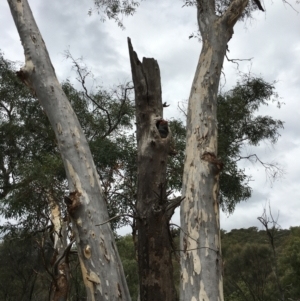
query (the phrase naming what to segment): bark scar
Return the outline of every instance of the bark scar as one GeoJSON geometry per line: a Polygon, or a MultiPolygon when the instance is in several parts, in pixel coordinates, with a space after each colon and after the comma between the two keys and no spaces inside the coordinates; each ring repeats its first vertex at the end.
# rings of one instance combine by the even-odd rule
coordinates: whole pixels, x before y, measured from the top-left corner
{"type": "Polygon", "coordinates": [[[69,216],[73,216],[76,211],[81,205],[80,199],[81,193],[76,190],[76,191],[70,193],[69,196],[65,196],[64,198],[65,204],[66,202],[68,213],[71,215],[69,216]]]}
{"type": "Polygon", "coordinates": [[[117,283],[118,293],[118,297],[122,299],[122,293],[121,288],[119,283],[117,283]]]}
{"type": "Polygon", "coordinates": [[[210,152],[205,152],[201,155],[201,159],[210,163],[216,166],[219,172],[223,169],[224,164],[223,163],[220,159],[218,159],[214,153],[210,152]]]}
{"type": "MultiPolygon", "coordinates": [[[[25,71],[21,69],[20,70],[16,72],[17,77],[21,80],[23,84],[27,86],[30,90],[34,97],[36,97],[36,93],[35,90],[32,85],[29,77],[29,74],[25,71]]],[[[35,72],[35,69],[34,66],[32,71],[35,72]]]]}

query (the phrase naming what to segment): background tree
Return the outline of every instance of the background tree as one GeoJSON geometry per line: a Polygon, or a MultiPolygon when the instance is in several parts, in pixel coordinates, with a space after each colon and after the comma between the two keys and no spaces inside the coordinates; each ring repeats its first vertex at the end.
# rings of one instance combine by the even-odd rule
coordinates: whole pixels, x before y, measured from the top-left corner
{"type": "Polygon", "coordinates": [[[272,230],[274,240],[272,246],[267,238],[268,233],[265,229],[260,231],[255,227],[247,229],[235,229],[227,233],[222,232],[222,244],[224,268],[224,286],[225,300],[235,301],[246,300],[277,300],[283,296],[292,300],[297,300],[299,294],[297,292],[298,285],[292,279],[297,279],[292,271],[295,261],[289,263],[290,241],[296,241],[299,235],[298,226],[289,230],[281,229],[277,227],[272,230]],[[273,247],[275,247],[277,256],[275,258],[273,247]],[[278,281],[280,280],[281,292],[278,287],[278,281]],[[261,277],[259,284],[255,282],[261,277]],[[260,275],[256,275],[259,271],[260,275]]]}
{"type": "Polygon", "coordinates": [[[39,252],[37,246],[30,237],[26,237],[24,236],[22,240],[17,240],[13,235],[1,242],[0,249],[0,275],[1,279],[0,292],[0,296],[1,300],[33,300],[37,299],[44,300],[47,298],[47,282],[49,281],[46,274],[43,282],[40,276],[39,273],[45,272],[44,271],[43,265],[39,265],[39,252]]]}
{"type": "Polygon", "coordinates": [[[119,237],[117,239],[117,244],[124,270],[126,279],[128,284],[128,286],[132,300],[138,300],[139,286],[138,267],[136,255],[136,249],[131,235],[125,235],[127,236],[119,237]]]}
{"type": "Polygon", "coordinates": [[[238,162],[245,160],[249,160],[254,163],[256,162],[264,167],[266,172],[267,176],[273,180],[281,175],[282,171],[280,167],[274,163],[270,163],[265,161],[254,153],[244,155],[247,146],[256,146],[263,142],[267,142],[274,146],[280,135],[280,129],[283,129],[283,121],[275,119],[267,115],[258,115],[258,111],[261,107],[273,102],[277,103],[279,109],[281,105],[275,89],[275,83],[268,83],[260,77],[253,77],[250,75],[244,75],[234,88],[227,92],[219,94],[217,101],[218,139],[218,155],[224,164],[222,172],[220,175],[220,203],[223,210],[232,213],[236,204],[251,197],[251,188],[248,183],[251,179],[251,175],[247,175],[244,170],[239,167],[238,162]]]}
{"type": "MultiPolygon", "coordinates": [[[[226,92],[220,92],[218,95],[217,104],[218,110],[217,114],[218,122],[218,153],[223,165],[222,173],[220,175],[220,204],[223,211],[228,213],[232,213],[239,202],[244,201],[251,197],[252,190],[248,183],[252,180],[251,175],[247,175],[244,170],[238,164],[242,161],[249,161],[261,165],[265,170],[267,176],[273,181],[282,175],[283,169],[275,163],[266,161],[255,153],[248,153],[244,155],[246,149],[250,146],[257,146],[263,142],[274,145],[280,136],[280,130],[283,129],[284,122],[267,115],[258,115],[261,108],[275,102],[279,109],[282,104],[275,89],[275,82],[271,83],[266,82],[263,78],[253,76],[250,74],[244,74],[233,88],[226,92]]],[[[176,177],[176,172],[181,174],[183,170],[183,166],[185,149],[185,125],[179,120],[171,120],[170,125],[175,144],[176,153],[175,157],[170,157],[168,178],[173,189],[180,190],[182,183],[180,177],[176,177]]],[[[180,110],[185,114],[184,108],[180,106],[180,110]]]]}
{"type": "Polygon", "coordinates": [[[280,278],[281,283],[284,289],[285,297],[291,300],[298,300],[300,293],[299,283],[300,279],[300,227],[292,227],[290,229],[290,233],[285,246],[281,250],[279,259],[278,263],[278,267],[280,278]]]}
{"type": "MultiPolygon", "coordinates": [[[[1,187],[1,213],[6,219],[18,218],[18,224],[8,224],[3,229],[4,231],[19,227],[28,231],[44,229],[48,224],[50,211],[48,199],[50,191],[52,197],[58,200],[64,215],[62,199],[67,188],[66,177],[54,133],[44,112],[40,107],[37,100],[15,75],[16,67],[14,63],[7,60],[1,54],[0,61],[1,71],[0,75],[1,87],[0,91],[1,121],[0,129],[1,141],[1,161],[2,167],[0,175],[1,187]]],[[[115,88],[111,93],[100,89],[95,93],[87,96],[82,92],[75,89],[69,82],[65,82],[62,86],[70,101],[89,139],[89,143],[92,149],[102,185],[108,202],[114,202],[109,208],[113,217],[117,209],[117,201],[112,199],[113,191],[118,173],[125,164],[130,164],[129,159],[133,157],[134,140],[126,131],[132,127],[132,121],[134,110],[130,100],[122,95],[122,100],[115,95],[125,93],[123,87],[115,88]],[[107,135],[108,125],[106,111],[115,128],[113,135],[107,135]],[[96,99],[105,112],[95,105],[89,98],[96,99]]],[[[112,223],[114,229],[116,224],[112,223]]]]}
{"type": "MultiPolygon", "coordinates": [[[[274,271],[273,252],[266,238],[266,230],[260,230],[256,227],[252,227],[247,229],[234,229],[228,232],[222,230],[222,251],[224,282],[224,299],[230,301],[269,300],[276,300],[278,296],[274,271]]],[[[289,249],[290,243],[294,243],[299,235],[298,226],[290,229],[276,229],[276,245],[279,256],[279,267],[281,278],[285,291],[285,295],[293,300],[297,300],[298,292],[297,294],[298,283],[293,270],[297,268],[297,262],[294,260],[297,249],[293,252],[289,249]]],[[[127,273],[137,267],[133,250],[133,243],[130,237],[119,237],[117,244],[121,243],[123,246],[119,249],[121,258],[125,258],[124,265],[125,274],[131,277],[136,273],[127,273]],[[128,250],[126,246],[128,243],[128,250]],[[128,263],[128,270],[126,267],[128,263]]],[[[174,280],[176,287],[179,286],[180,268],[175,256],[174,261],[174,280]]],[[[138,288],[135,277],[127,280],[130,288],[131,286],[133,292],[132,296],[136,296],[138,292],[138,288]]],[[[174,241],[175,249],[179,248],[179,230],[170,230],[174,241]]]]}
{"type": "Polygon", "coordinates": [[[254,243],[251,244],[231,246],[230,249],[231,254],[227,257],[224,253],[225,262],[224,275],[224,281],[225,295],[227,295],[229,300],[239,300],[239,298],[242,300],[273,300],[273,296],[270,292],[271,285],[275,279],[272,273],[272,261],[271,257],[272,253],[270,249],[267,245],[258,245],[254,243]]]}

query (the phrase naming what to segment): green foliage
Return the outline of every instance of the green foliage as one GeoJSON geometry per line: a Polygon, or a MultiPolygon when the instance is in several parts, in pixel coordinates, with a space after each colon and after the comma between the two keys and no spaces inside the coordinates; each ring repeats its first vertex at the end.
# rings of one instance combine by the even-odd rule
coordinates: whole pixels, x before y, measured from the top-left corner
{"type": "Polygon", "coordinates": [[[300,266],[299,262],[299,248],[300,228],[296,227],[286,230],[274,229],[274,239],[277,257],[276,258],[267,236],[266,231],[252,227],[248,229],[235,229],[228,233],[222,231],[222,253],[224,268],[224,292],[225,300],[230,301],[269,300],[296,300],[299,296],[299,276],[297,272],[300,266]],[[278,270],[276,279],[276,268],[278,270]]]}
{"type": "MultiPolygon", "coordinates": [[[[2,200],[0,207],[0,213],[7,218],[19,218],[19,227],[31,229],[44,228],[48,221],[48,193],[61,202],[67,187],[64,169],[56,143],[55,136],[47,119],[38,102],[16,77],[14,63],[6,61],[1,55],[0,123],[1,151],[0,196],[2,200]]],[[[128,134],[126,130],[131,129],[134,116],[134,109],[126,94],[128,86],[108,92],[100,89],[88,96],[85,89],[78,91],[69,82],[65,82],[62,86],[76,113],[88,140],[108,203],[110,216],[121,215],[113,221],[113,228],[130,223],[129,217],[124,214],[134,215],[135,208],[136,166],[136,144],[134,134],[128,134]]],[[[223,210],[230,212],[234,210],[235,204],[251,196],[251,189],[248,184],[250,179],[237,165],[243,147],[248,144],[255,145],[264,140],[275,143],[279,135],[278,130],[283,127],[283,123],[268,116],[256,116],[257,111],[261,105],[267,105],[273,98],[277,98],[273,84],[269,84],[258,78],[245,77],[234,89],[218,97],[219,155],[224,163],[224,169],[220,175],[220,202],[223,210]]],[[[185,127],[181,121],[173,119],[169,123],[173,138],[175,154],[169,158],[167,183],[169,190],[181,190],[185,148],[185,127]]],[[[9,224],[6,229],[13,227],[9,224]]],[[[81,72],[80,66],[76,65],[81,72]]]]}
{"type": "Polygon", "coordinates": [[[64,178],[64,170],[59,158],[59,153],[56,146],[54,134],[44,113],[36,99],[34,99],[30,92],[17,78],[15,74],[15,64],[4,59],[2,55],[0,57],[0,197],[1,201],[0,208],[0,213],[6,218],[19,218],[19,224],[13,226],[8,223],[4,230],[21,227],[29,229],[37,229],[41,227],[45,227],[46,221],[44,217],[47,215],[47,203],[45,200],[45,194],[47,189],[51,189],[56,192],[54,196],[60,195],[63,188],[62,182],[64,178]]]}
{"type": "Polygon", "coordinates": [[[259,78],[253,78],[245,76],[240,83],[230,91],[224,94],[218,95],[218,127],[219,131],[218,148],[218,155],[224,163],[224,168],[220,176],[220,203],[224,211],[233,212],[236,204],[241,201],[248,199],[251,195],[251,190],[249,183],[251,177],[245,174],[243,169],[239,168],[237,162],[243,159],[250,159],[254,158],[255,162],[260,161],[256,155],[242,157],[242,151],[246,144],[256,146],[263,141],[268,141],[273,144],[277,142],[279,136],[279,130],[283,128],[283,121],[274,119],[269,116],[257,116],[257,112],[260,107],[276,100],[279,108],[278,96],[275,91],[274,84],[270,84],[259,78]]]}
{"type": "MultiPolygon", "coordinates": [[[[19,232],[12,235],[7,235],[4,240],[0,242],[0,300],[19,301],[37,300],[42,301],[49,301],[49,288],[53,280],[51,273],[53,273],[51,263],[55,255],[52,243],[49,239],[47,232],[41,232],[33,236],[28,236],[23,232],[19,232]]],[[[68,300],[73,301],[84,300],[86,297],[86,291],[83,283],[81,270],[77,254],[74,248],[68,258],[71,277],[68,300]]]]}
{"type": "Polygon", "coordinates": [[[119,237],[117,240],[117,244],[118,250],[122,263],[129,290],[132,300],[137,300],[138,298],[139,284],[137,259],[133,239],[131,235],[125,235],[127,236],[119,237]]]}
{"type": "Polygon", "coordinates": [[[10,300],[14,301],[21,300],[27,301],[28,300],[47,300],[48,292],[47,282],[49,282],[49,278],[44,273],[43,266],[39,266],[39,259],[38,261],[39,254],[37,246],[32,238],[28,237],[24,237],[18,240],[15,236],[11,236],[0,244],[0,277],[1,281],[0,290],[0,300],[10,300]],[[43,273],[44,278],[40,277],[43,273]]]}
{"type": "MultiPolygon", "coordinates": [[[[128,216],[133,216],[135,213],[137,169],[136,165],[137,157],[136,140],[134,134],[129,134],[122,137],[117,137],[115,142],[116,146],[120,151],[120,155],[117,160],[110,165],[105,166],[97,165],[97,169],[103,185],[103,189],[107,198],[109,204],[108,208],[110,216],[120,216],[114,220],[113,227],[119,227],[125,225],[131,224],[131,220],[128,216]]],[[[107,154],[102,150],[104,158],[107,154]]],[[[101,149],[102,145],[99,145],[99,149],[101,149]]]]}
{"type": "MultiPolygon", "coordinates": [[[[272,301],[279,300],[278,295],[278,289],[274,272],[275,270],[275,260],[273,252],[269,244],[266,232],[255,227],[245,229],[235,229],[229,232],[221,231],[222,235],[222,256],[224,271],[224,297],[226,301],[257,301],[255,300],[272,301]]],[[[278,262],[280,273],[280,281],[282,282],[286,299],[296,300],[299,295],[299,251],[300,227],[295,227],[288,230],[275,230],[275,243],[277,251],[280,255],[278,262]]],[[[131,236],[118,237],[117,243],[118,248],[124,267],[125,273],[133,301],[138,293],[138,281],[136,257],[134,249],[134,244],[131,236]]],[[[176,255],[174,257],[173,265],[174,267],[174,280],[177,287],[179,284],[180,268],[176,255]]],[[[174,240],[174,245],[175,249],[179,250],[178,229],[171,229],[171,234],[174,240]]]]}
{"type": "Polygon", "coordinates": [[[292,301],[296,296],[300,297],[300,285],[299,287],[300,279],[300,227],[292,227],[290,230],[290,234],[285,247],[282,251],[279,262],[279,268],[282,275],[282,281],[283,285],[286,289],[286,297],[290,298],[292,301]]]}
{"type": "Polygon", "coordinates": [[[169,156],[168,160],[167,173],[167,178],[170,189],[180,191],[182,187],[182,179],[184,159],[185,154],[186,138],[186,131],[184,123],[180,120],[173,119],[169,121],[169,126],[171,130],[175,152],[174,156],[169,156]]]}
{"type": "MultiPolygon", "coordinates": [[[[218,0],[216,1],[215,2],[215,9],[216,15],[221,16],[223,15],[230,5],[232,1],[230,0],[218,0]]],[[[254,11],[259,9],[257,5],[256,5],[254,1],[249,1],[240,18],[239,21],[244,21],[244,20],[252,17],[252,14],[254,11]]],[[[183,0],[184,4],[184,6],[197,6],[197,1],[195,0],[183,0]]]]}
{"type": "MultiPolygon", "coordinates": [[[[136,9],[139,5],[139,1],[129,0],[95,0],[94,3],[94,9],[99,13],[101,13],[102,17],[102,21],[104,21],[106,15],[109,19],[113,19],[121,28],[124,28],[123,24],[122,17],[125,16],[133,15],[136,11],[136,9]]],[[[89,9],[88,15],[92,15],[93,9],[89,9]]]]}
{"type": "Polygon", "coordinates": [[[228,299],[232,300],[231,296],[232,292],[236,297],[247,300],[252,298],[252,294],[256,296],[257,300],[271,300],[270,296],[270,292],[267,291],[268,287],[274,280],[272,273],[272,253],[268,245],[247,244],[245,245],[239,245],[231,246],[230,251],[230,256],[224,258],[225,262],[224,267],[225,267],[224,272],[225,273],[224,280],[224,294],[228,295],[228,299]]]}
{"type": "MultiPolygon", "coordinates": [[[[95,9],[96,12],[101,14],[101,20],[105,21],[106,18],[115,20],[120,27],[124,29],[123,20],[123,16],[131,16],[135,13],[137,8],[140,4],[140,1],[130,0],[94,0],[94,9],[89,9],[88,14],[91,15],[95,9]]],[[[245,9],[240,18],[240,22],[251,17],[253,12],[259,9],[257,5],[254,1],[249,1],[245,9]]],[[[217,0],[215,4],[215,13],[219,16],[223,15],[228,8],[231,3],[231,0],[217,0]]],[[[197,6],[197,0],[183,0],[184,4],[183,6],[197,6]]]]}
{"type": "MultiPolygon", "coordinates": [[[[242,152],[245,146],[250,145],[256,146],[263,141],[267,141],[272,144],[276,143],[280,135],[279,130],[283,128],[283,121],[275,119],[269,116],[263,116],[257,115],[257,112],[262,105],[267,105],[271,102],[277,101],[278,108],[280,106],[274,85],[266,82],[260,78],[253,78],[246,76],[230,91],[218,96],[218,129],[219,133],[218,140],[218,155],[224,164],[224,168],[220,174],[220,203],[224,212],[233,213],[236,204],[251,197],[251,190],[249,183],[251,176],[245,174],[245,171],[238,166],[238,161],[243,159],[252,160],[254,157],[254,162],[264,163],[254,154],[246,157],[242,157],[242,152]]],[[[170,120],[170,126],[174,140],[174,147],[177,153],[173,156],[169,158],[168,173],[168,180],[171,189],[180,190],[183,171],[185,148],[185,128],[183,123],[179,120],[170,120]]],[[[264,164],[272,174],[272,169],[276,170],[276,166],[264,164]]]]}
{"type": "MultiPolygon", "coordinates": [[[[255,227],[245,229],[236,229],[229,232],[222,231],[222,257],[224,269],[224,296],[226,301],[245,301],[256,300],[273,301],[278,300],[278,290],[274,273],[274,259],[272,250],[269,245],[266,232],[255,227]]],[[[48,255],[46,235],[43,251],[39,246],[40,237],[24,236],[20,233],[16,236],[7,237],[0,245],[0,278],[2,285],[0,285],[0,300],[48,300],[48,289],[52,279],[45,269],[48,264],[52,254],[48,255]]],[[[300,227],[295,227],[288,230],[277,230],[275,235],[278,255],[279,278],[282,284],[286,299],[296,300],[299,295],[299,279],[300,263],[299,259],[300,237],[300,227]]],[[[131,236],[117,237],[117,244],[132,299],[137,301],[138,289],[138,270],[133,240],[131,236]]],[[[70,292],[70,301],[84,297],[85,293],[78,259],[74,249],[69,258],[72,276],[70,292]]],[[[174,255],[174,280],[177,286],[179,285],[180,270],[178,258],[174,255]]],[[[179,250],[178,230],[172,229],[171,234],[174,239],[174,248],[179,250]]]]}
{"type": "MultiPolygon", "coordinates": [[[[2,231],[18,231],[17,229],[37,230],[45,228],[49,222],[49,194],[60,203],[62,211],[64,211],[63,197],[68,188],[64,168],[56,142],[54,133],[47,118],[40,105],[30,92],[18,79],[15,74],[16,68],[15,64],[4,59],[1,53],[0,58],[0,201],[0,214],[7,219],[11,218],[18,219],[18,223],[8,224],[1,226],[2,231]]],[[[90,95],[75,89],[69,82],[65,82],[62,86],[76,113],[91,147],[97,169],[108,201],[113,200],[112,196],[117,175],[124,165],[128,164],[126,158],[133,155],[133,140],[125,131],[132,128],[132,121],[134,114],[132,103],[124,92],[128,87],[120,87],[115,89],[110,93],[104,90],[100,90],[90,95]]],[[[111,215],[117,214],[116,210],[122,207],[118,206],[109,206],[111,215]]]]}

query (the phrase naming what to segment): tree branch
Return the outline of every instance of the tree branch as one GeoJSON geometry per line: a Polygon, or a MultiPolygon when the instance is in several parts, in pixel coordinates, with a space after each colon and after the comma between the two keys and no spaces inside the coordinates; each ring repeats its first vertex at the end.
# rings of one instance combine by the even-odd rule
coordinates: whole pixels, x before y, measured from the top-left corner
{"type": "Polygon", "coordinates": [[[111,221],[119,217],[125,216],[126,217],[130,217],[134,219],[138,218],[137,217],[129,214],[121,214],[117,215],[109,219],[102,223],[94,225],[96,226],[100,226],[110,222],[111,221]]]}
{"type": "Polygon", "coordinates": [[[253,163],[258,162],[265,168],[268,178],[273,180],[273,181],[277,178],[283,176],[284,172],[282,168],[281,168],[275,163],[266,163],[260,160],[258,156],[255,154],[251,154],[253,155],[245,156],[238,156],[236,160],[233,162],[235,162],[239,161],[243,159],[247,159],[251,162],[253,163]]]}
{"type": "Polygon", "coordinates": [[[168,204],[165,209],[166,214],[169,220],[170,220],[173,215],[175,210],[181,203],[185,198],[185,197],[180,196],[178,197],[177,197],[171,200],[169,200],[168,204]]]}
{"type": "Polygon", "coordinates": [[[244,59],[229,59],[226,53],[225,56],[227,60],[228,61],[233,63],[237,65],[237,70],[239,67],[239,63],[236,61],[250,61],[254,58],[244,59]]]}
{"type": "Polygon", "coordinates": [[[259,9],[259,10],[264,11],[264,10],[261,4],[260,0],[253,0],[259,9]]]}
{"type": "Polygon", "coordinates": [[[233,0],[221,18],[221,22],[224,24],[227,24],[227,26],[233,27],[238,20],[242,14],[245,8],[248,4],[249,0],[233,0]]]}
{"type": "Polygon", "coordinates": [[[64,257],[66,257],[65,263],[66,261],[67,263],[67,259],[68,255],[70,252],[72,246],[75,241],[75,239],[73,239],[68,245],[65,249],[63,253],[56,261],[53,266],[54,275],[57,276],[58,274],[58,268],[59,264],[64,257]]]}
{"type": "Polygon", "coordinates": [[[265,207],[262,216],[257,218],[261,223],[264,227],[270,243],[273,252],[275,269],[274,272],[277,284],[277,288],[279,292],[281,301],[285,300],[284,291],[281,284],[279,274],[277,261],[278,261],[277,257],[277,253],[275,245],[275,236],[278,229],[279,228],[280,228],[277,221],[278,221],[278,216],[276,220],[273,217],[271,210],[270,203],[269,206],[269,213],[270,219],[268,216],[265,207]],[[270,230],[269,226],[270,222],[272,226],[270,230]]]}
{"type": "MultiPolygon", "coordinates": [[[[120,85],[117,87],[124,91],[124,96],[122,92],[121,100],[116,90],[113,93],[117,95],[121,102],[117,117],[114,123],[112,121],[111,115],[108,109],[101,105],[90,95],[86,86],[86,78],[92,73],[86,69],[88,68],[80,66],[78,62],[72,56],[68,49],[65,53],[66,57],[71,59],[79,77],[77,80],[80,82],[84,91],[84,95],[99,109],[105,113],[107,119],[108,127],[106,131],[101,137],[101,139],[105,138],[115,130],[120,123],[125,113],[123,109],[125,104],[128,99],[128,91],[134,89],[133,85],[130,87],[128,82],[124,87],[120,85]]],[[[95,133],[91,139],[96,135],[96,131],[95,133]]]]}

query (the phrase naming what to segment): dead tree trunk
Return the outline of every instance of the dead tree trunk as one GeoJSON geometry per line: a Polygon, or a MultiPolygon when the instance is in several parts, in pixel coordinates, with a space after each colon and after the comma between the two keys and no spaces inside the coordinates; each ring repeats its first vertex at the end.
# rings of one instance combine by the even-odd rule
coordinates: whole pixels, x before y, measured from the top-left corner
{"type": "Polygon", "coordinates": [[[137,135],[138,159],[137,166],[138,170],[137,195],[137,204],[136,208],[137,212],[138,250],[138,258],[140,285],[140,301],[172,301],[176,300],[176,292],[173,279],[173,271],[171,255],[171,244],[169,228],[169,221],[174,209],[174,205],[176,201],[169,201],[166,191],[166,175],[167,159],[170,152],[171,132],[163,118],[163,108],[161,94],[160,71],[157,61],[152,58],[143,58],[143,62],[140,62],[136,53],[133,49],[130,39],[128,39],[130,59],[135,93],[137,135]]]}
{"type": "Polygon", "coordinates": [[[109,224],[104,222],[108,220],[106,204],[101,191],[101,187],[88,144],[75,114],[57,79],[44,42],[34,19],[27,0],[8,0],[9,5],[24,48],[25,56],[25,65],[18,73],[20,78],[38,98],[46,113],[55,132],[57,141],[64,164],[69,185],[70,195],[65,198],[72,223],[73,231],[76,238],[77,248],[84,281],[87,291],[87,300],[92,301],[101,300],[130,300],[128,289],[112,231],[109,224]],[[101,227],[96,225],[104,223],[101,227]]]}

